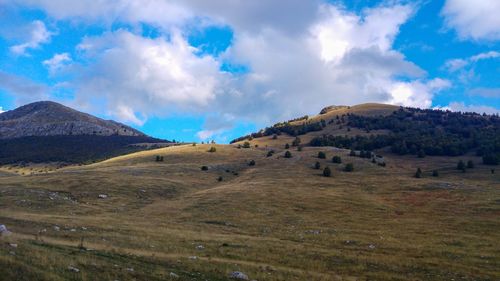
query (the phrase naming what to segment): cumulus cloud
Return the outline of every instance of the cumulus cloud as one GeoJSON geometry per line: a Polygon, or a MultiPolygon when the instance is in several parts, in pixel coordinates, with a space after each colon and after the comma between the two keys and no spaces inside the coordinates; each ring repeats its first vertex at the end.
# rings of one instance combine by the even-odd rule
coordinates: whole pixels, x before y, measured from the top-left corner
{"type": "Polygon", "coordinates": [[[17,104],[22,104],[48,98],[48,89],[45,85],[34,82],[26,78],[5,72],[0,70],[0,89],[14,95],[17,104]]]}
{"type": "Polygon", "coordinates": [[[0,114],[6,111],[3,110],[3,107],[0,107],[0,114]]]}
{"type": "Polygon", "coordinates": [[[486,40],[492,41],[496,40],[500,40],[500,17],[497,16],[500,14],[500,1],[494,0],[478,0],[474,1],[466,0],[447,0],[442,11],[442,15],[444,16],[446,26],[450,28],[455,29],[461,39],[486,40]]]}
{"type": "Polygon", "coordinates": [[[136,112],[143,113],[145,119],[149,115],[167,115],[175,110],[181,110],[194,111],[199,108],[204,108],[208,106],[209,101],[214,99],[220,75],[219,64],[212,56],[196,56],[196,49],[190,46],[180,34],[176,33],[168,40],[164,38],[151,39],[142,37],[125,30],[121,30],[98,37],[87,37],[78,47],[86,60],[94,62],[87,66],[75,67],[78,78],[76,84],[78,99],[106,98],[109,112],[122,120],[142,124],[144,119],[138,118],[136,112]]]}
{"type": "Polygon", "coordinates": [[[31,23],[30,31],[30,35],[27,41],[21,44],[15,45],[10,47],[11,52],[18,55],[25,55],[28,49],[36,49],[40,47],[40,45],[49,42],[51,37],[53,34],[52,32],[48,31],[45,25],[42,21],[36,20],[31,23]]]}
{"type": "Polygon", "coordinates": [[[64,66],[65,65],[71,62],[72,60],[69,54],[67,53],[62,53],[60,54],[56,54],[50,59],[43,61],[43,65],[44,65],[48,68],[49,72],[49,73],[53,74],[61,70],[64,66]]]}

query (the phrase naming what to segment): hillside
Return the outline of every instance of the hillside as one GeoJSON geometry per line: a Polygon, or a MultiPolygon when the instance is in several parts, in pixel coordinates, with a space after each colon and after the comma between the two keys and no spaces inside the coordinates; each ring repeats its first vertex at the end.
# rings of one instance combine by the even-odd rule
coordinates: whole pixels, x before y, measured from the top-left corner
{"type": "Polygon", "coordinates": [[[457,156],[472,152],[483,157],[484,163],[498,165],[500,161],[500,117],[496,115],[482,115],[475,113],[465,113],[436,110],[425,110],[414,108],[401,108],[393,106],[380,104],[364,104],[350,107],[344,106],[333,106],[323,109],[319,115],[311,117],[307,116],[279,123],[247,136],[237,139],[232,142],[241,144],[247,141],[257,144],[266,145],[271,143],[292,144],[304,146],[332,146],[354,150],[371,152],[375,150],[403,155],[409,154],[421,157],[428,155],[457,156]]]}
{"type": "Polygon", "coordinates": [[[13,234],[0,244],[0,275],[7,279],[30,280],[235,280],[228,277],[232,272],[239,271],[256,280],[498,280],[500,259],[497,244],[500,238],[499,204],[500,194],[500,173],[491,173],[490,168],[481,164],[478,156],[448,157],[436,156],[421,158],[411,156],[387,155],[385,167],[374,164],[368,159],[349,156],[349,150],[329,147],[305,147],[300,151],[291,148],[291,158],[285,158],[285,149],[280,144],[239,149],[237,145],[184,145],[129,154],[91,165],[66,168],[47,174],[26,176],[4,175],[0,187],[0,224],[5,224],[13,234]],[[457,160],[471,161],[477,165],[464,172],[456,169],[457,160]],[[322,177],[323,167],[331,168],[332,177],[322,177]],[[341,156],[342,164],[332,163],[332,156],[341,156]],[[347,163],[353,163],[353,172],[344,172],[347,163]],[[413,177],[418,166],[423,171],[420,178],[413,177]],[[325,153],[325,159],[318,158],[319,151],[325,153]],[[314,169],[315,161],[320,163],[321,169],[314,169]],[[439,176],[432,176],[432,171],[439,171],[439,176]],[[212,146],[216,148],[216,152],[208,152],[212,146]]]}
{"type": "Polygon", "coordinates": [[[101,119],[75,110],[54,102],[43,101],[29,104],[0,114],[0,165],[22,163],[23,167],[27,163],[37,163],[60,162],[67,164],[74,164],[95,162],[123,154],[144,150],[152,144],[158,146],[168,145],[168,141],[152,138],[139,131],[120,123],[114,121],[101,119]]]}

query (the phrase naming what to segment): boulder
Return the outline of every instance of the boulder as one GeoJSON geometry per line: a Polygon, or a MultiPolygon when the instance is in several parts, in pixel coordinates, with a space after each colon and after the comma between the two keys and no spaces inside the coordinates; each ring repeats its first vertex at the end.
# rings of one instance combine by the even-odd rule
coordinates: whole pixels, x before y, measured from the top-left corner
{"type": "Polygon", "coordinates": [[[242,280],[249,280],[248,276],[242,272],[236,271],[234,272],[232,272],[229,276],[229,278],[233,279],[242,280]]]}
{"type": "Polygon", "coordinates": [[[5,225],[1,224],[0,225],[0,236],[4,236],[12,234],[11,233],[7,228],[5,225]]]}

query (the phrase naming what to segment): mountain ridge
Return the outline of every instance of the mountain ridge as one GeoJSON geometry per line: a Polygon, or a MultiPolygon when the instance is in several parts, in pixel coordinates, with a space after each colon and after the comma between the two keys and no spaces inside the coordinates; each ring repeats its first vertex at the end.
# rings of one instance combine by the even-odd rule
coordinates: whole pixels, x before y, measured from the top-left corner
{"type": "Polygon", "coordinates": [[[145,134],[128,126],[112,120],[105,120],[71,108],[55,102],[49,101],[40,101],[25,105],[9,111],[4,112],[0,114],[0,139],[8,139],[33,136],[55,136],[78,135],[88,135],[109,136],[113,135],[130,136],[146,136],[145,134]]]}

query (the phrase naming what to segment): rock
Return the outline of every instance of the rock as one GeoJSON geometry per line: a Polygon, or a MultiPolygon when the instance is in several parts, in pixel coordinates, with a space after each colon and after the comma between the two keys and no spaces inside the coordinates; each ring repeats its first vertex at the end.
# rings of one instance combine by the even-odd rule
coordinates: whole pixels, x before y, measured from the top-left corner
{"type": "Polygon", "coordinates": [[[12,243],[10,243],[9,246],[13,248],[17,248],[18,246],[18,244],[12,243]]]}
{"type": "Polygon", "coordinates": [[[70,229],[70,232],[76,232],[76,229],[70,229]]]}
{"type": "Polygon", "coordinates": [[[205,247],[202,245],[197,245],[196,248],[198,250],[203,250],[205,247]]]}
{"type": "Polygon", "coordinates": [[[377,247],[375,245],[371,244],[369,246],[370,249],[374,249],[377,247]]]}
{"type": "Polygon", "coordinates": [[[134,268],[126,268],[126,270],[130,272],[134,272],[134,268]]]}
{"type": "Polygon", "coordinates": [[[196,256],[189,256],[189,259],[193,260],[197,260],[199,258],[196,256]]]}
{"type": "Polygon", "coordinates": [[[109,198],[108,197],[108,195],[104,194],[100,194],[99,193],[98,198],[103,199],[109,198]]]}
{"type": "Polygon", "coordinates": [[[5,225],[1,224],[0,225],[0,236],[6,236],[11,234],[11,233],[7,228],[5,225]]]}
{"type": "Polygon", "coordinates": [[[179,275],[176,274],[172,272],[170,272],[169,276],[173,278],[179,278],[179,275]]]}
{"type": "Polygon", "coordinates": [[[77,268],[72,266],[68,266],[68,270],[76,273],[80,272],[81,271],[77,268]]]}
{"type": "Polygon", "coordinates": [[[232,272],[229,276],[229,278],[233,279],[244,280],[249,280],[248,276],[242,272],[236,271],[234,272],[232,272]]]}
{"type": "Polygon", "coordinates": [[[60,227],[59,226],[55,226],[53,227],[54,231],[60,231],[60,227]]]}

